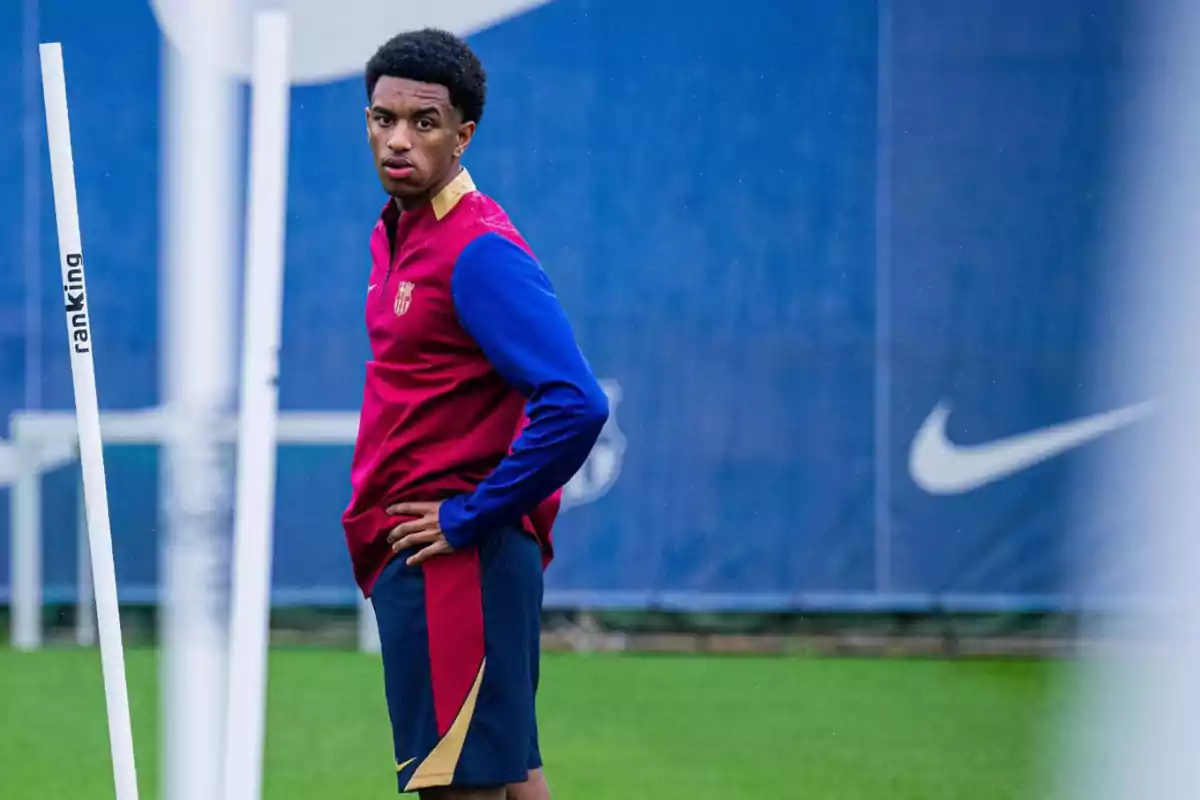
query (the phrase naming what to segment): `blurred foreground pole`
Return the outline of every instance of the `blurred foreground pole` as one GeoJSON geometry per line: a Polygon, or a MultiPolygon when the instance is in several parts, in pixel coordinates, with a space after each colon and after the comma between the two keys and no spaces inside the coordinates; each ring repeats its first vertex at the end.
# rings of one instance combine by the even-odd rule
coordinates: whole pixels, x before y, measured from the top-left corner
{"type": "Polygon", "coordinates": [[[162,671],[162,796],[167,800],[213,800],[220,797],[225,701],[226,599],[232,488],[232,452],[215,436],[220,419],[230,419],[235,399],[236,253],[235,227],[239,205],[235,181],[236,85],[222,65],[228,60],[221,49],[234,46],[235,0],[189,0],[179,5],[192,36],[184,50],[164,42],[163,55],[163,201],[164,252],[161,308],[162,376],[166,421],[162,508],[164,514],[161,611],[162,671]]]}
{"type": "Polygon", "coordinates": [[[1200,718],[1200,222],[1200,106],[1195,91],[1200,78],[1200,4],[1190,0],[1161,0],[1139,4],[1143,37],[1126,57],[1143,72],[1120,123],[1117,205],[1104,227],[1115,283],[1105,328],[1111,332],[1113,354],[1100,378],[1121,393],[1121,401],[1157,399],[1158,412],[1118,449],[1080,508],[1081,532],[1116,529],[1118,536],[1087,568],[1109,598],[1133,602],[1134,611],[1108,615],[1085,626],[1085,637],[1119,642],[1120,653],[1092,654],[1084,672],[1083,694],[1072,721],[1072,741],[1058,796],[1075,800],[1152,800],[1200,797],[1200,763],[1195,744],[1200,718]]]}
{"type": "Polygon", "coordinates": [[[228,707],[224,737],[223,800],[261,800],[265,733],[278,415],[278,370],[282,310],[290,107],[289,74],[290,22],[286,12],[271,8],[255,14],[249,152],[249,182],[246,235],[236,497],[228,681],[228,707]]]}

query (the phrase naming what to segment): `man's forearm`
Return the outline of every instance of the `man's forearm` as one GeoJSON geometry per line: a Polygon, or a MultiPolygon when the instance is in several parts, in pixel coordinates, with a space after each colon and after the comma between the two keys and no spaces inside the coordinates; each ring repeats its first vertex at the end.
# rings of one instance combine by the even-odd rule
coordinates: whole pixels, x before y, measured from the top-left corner
{"type": "Polygon", "coordinates": [[[438,518],[450,544],[460,546],[476,538],[483,530],[516,521],[568,481],[584,463],[608,417],[608,400],[583,356],[547,276],[529,253],[512,241],[490,233],[468,245],[458,259],[452,281],[452,293],[459,318],[503,380],[527,398],[528,422],[507,456],[473,493],[446,500],[438,518]]]}
{"type": "Polygon", "coordinates": [[[473,541],[484,531],[516,522],[569,480],[584,464],[608,417],[608,401],[598,383],[593,380],[583,385],[560,385],[548,388],[544,395],[530,403],[530,422],[517,440],[512,451],[472,493],[451,498],[443,504],[440,514],[441,529],[452,546],[460,547],[473,541]]]}

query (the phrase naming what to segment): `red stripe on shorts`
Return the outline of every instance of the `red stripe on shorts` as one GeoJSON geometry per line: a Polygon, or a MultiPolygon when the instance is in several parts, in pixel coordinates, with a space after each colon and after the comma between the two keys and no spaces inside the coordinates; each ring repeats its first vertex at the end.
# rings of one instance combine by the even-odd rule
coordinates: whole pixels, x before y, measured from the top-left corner
{"type": "Polygon", "coordinates": [[[425,580],[426,612],[432,686],[439,738],[449,730],[471,690],[484,656],[484,626],[481,585],[481,571],[477,548],[469,549],[435,556],[422,563],[425,580]]]}

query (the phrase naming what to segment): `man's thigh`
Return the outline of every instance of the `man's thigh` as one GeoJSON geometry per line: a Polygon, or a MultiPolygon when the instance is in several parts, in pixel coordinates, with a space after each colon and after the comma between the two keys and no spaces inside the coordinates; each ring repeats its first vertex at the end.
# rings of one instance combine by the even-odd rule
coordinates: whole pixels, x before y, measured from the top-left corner
{"type": "Polygon", "coordinates": [[[403,552],[383,571],[372,593],[383,652],[386,692],[393,733],[399,791],[445,788],[491,790],[525,780],[531,767],[540,766],[534,709],[542,587],[541,561],[537,543],[515,528],[490,535],[480,547],[438,556],[415,568],[405,565],[403,552]]]}

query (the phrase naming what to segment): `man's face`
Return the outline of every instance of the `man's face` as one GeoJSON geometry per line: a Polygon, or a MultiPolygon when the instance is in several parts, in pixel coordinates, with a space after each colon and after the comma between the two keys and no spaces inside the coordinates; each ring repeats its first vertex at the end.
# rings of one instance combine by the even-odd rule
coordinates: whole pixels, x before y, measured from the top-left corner
{"type": "Polygon", "coordinates": [[[376,83],[367,112],[368,136],[384,191],[402,201],[426,197],[446,183],[450,177],[457,161],[468,145],[475,128],[475,122],[462,122],[459,113],[451,104],[448,89],[444,86],[383,75],[376,83]]]}

